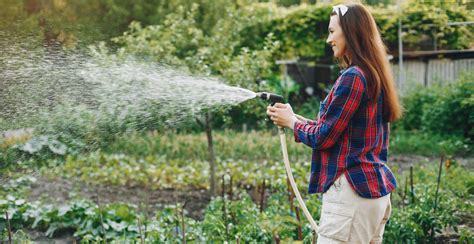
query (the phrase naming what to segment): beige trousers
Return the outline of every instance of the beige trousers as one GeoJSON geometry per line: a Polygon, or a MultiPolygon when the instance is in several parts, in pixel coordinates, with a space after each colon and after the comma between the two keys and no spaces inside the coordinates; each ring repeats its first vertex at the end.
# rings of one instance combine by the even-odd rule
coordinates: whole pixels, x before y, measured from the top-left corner
{"type": "Polygon", "coordinates": [[[370,199],[361,197],[352,189],[343,173],[323,196],[322,210],[318,232],[318,239],[317,243],[327,244],[338,243],[381,243],[385,225],[391,213],[391,209],[390,194],[376,199],[370,199]]]}

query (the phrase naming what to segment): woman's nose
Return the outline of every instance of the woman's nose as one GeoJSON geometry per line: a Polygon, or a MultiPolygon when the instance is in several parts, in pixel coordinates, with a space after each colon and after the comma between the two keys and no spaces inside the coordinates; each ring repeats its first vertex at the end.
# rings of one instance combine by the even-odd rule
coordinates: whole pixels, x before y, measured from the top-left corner
{"type": "Polygon", "coordinates": [[[332,41],[330,37],[329,35],[326,41],[327,44],[331,45],[331,41],[332,41]]]}

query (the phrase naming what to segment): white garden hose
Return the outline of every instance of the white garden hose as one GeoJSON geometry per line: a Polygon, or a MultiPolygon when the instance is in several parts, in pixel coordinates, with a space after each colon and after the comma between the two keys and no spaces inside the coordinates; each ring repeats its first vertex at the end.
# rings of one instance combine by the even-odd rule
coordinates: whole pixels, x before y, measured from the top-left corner
{"type": "Polygon", "coordinates": [[[309,212],[303,200],[295,182],[290,165],[289,161],[288,156],[286,141],[285,132],[283,128],[279,127],[279,131],[281,146],[286,172],[290,182],[291,186],[299,204],[303,211],[310,224],[313,231],[314,238],[316,238],[316,235],[318,227],[316,223],[309,212]]]}

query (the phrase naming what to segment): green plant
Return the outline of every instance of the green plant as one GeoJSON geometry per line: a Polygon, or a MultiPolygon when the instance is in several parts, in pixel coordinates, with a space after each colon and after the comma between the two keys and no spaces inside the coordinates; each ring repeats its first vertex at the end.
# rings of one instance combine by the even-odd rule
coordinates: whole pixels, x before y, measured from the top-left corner
{"type": "Polygon", "coordinates": [[[319,112],[320,104],[320,98],[319,100],[317,96],[312,96],[300,106],[293,107],[295,113],[312,120],[316,120],[316,118],[319,112]]]}
{"type": "Polygon", "coordinates": [[[472,155],[473,151],[471,140],[456,136],[440,135],[426,132],[416,131],[405,131],[400,129],[396,129],[390,133],[390,152],[393,153],[402,155],[406,154],[430,156],[449,155],[467,156],[472,155]]]}
{"type": "Polygon", "coordinates": [[[268,233],[262,230],[259,225],[261,216],[257,207],[248,197],[245,197],[238,201],[232,201],[226,200],[226,217],[227,221],[224,221],[224,215],[223,208],[224,200],[221,198],[217,198],[208,205],[204,219],[202,223],[202,229],[204,232],[204,236],[213,241],[233,241],[237,238],[244,242],[253,241],[266,241],[270,240],[268,233]],[[227,225],[229,239],[226,239],[226,223],[227,225]]]}
{"type": "Polygon", "coordinates": [[[455,135],[462,136],[474,140],[474,72],[471,72],[470,75],[466,76],[459,80],[456,84],[447,86],[440,89],[436,100],[431,103],[424,104],[422,118],[422,129],[433,133],[455,135]]]}
{"type": "MultiPolygon", "coordinates": [[[[459,235],[458,225],[463,215],[472,216],[474,213],[472,206],[472,194],[471,190],[474,177],[472,173],[457,165],[453,159],[448,158],[443,166],[443,172],[441,176],[440,193],[436,195],[436,190],[437,170],[434,165],[415,167],[414,172],[414,200],[403,202],[400,196],[408,193],[392,194],[393,202],[392,214],[389,222],[386,226],[384,238],[389,243],[399,240],[409,241],[418,243],[428,241],[433,242],[440,235],[442,230],[448,227],[452,227],[459,235]],[[434,209],[435,201],[438,203],[436,210],[434,209]],[[434,199],[438,196],[437,200],[434,199]]],[[[404,187],[401,183],[397,191],[403,191],[404,187]]],[[[396,178],[403,179],[405,174],[396,178]]]]}
{"type": "Polygon", "coordinates": [[[432,104],[436,99],[438,93],[436,89],[431,89],[418,85],[413,85],[408,93],[402,97],[402,101],[404,109],[405,110],[402,119],[394,123],[394,127],[398,129],[402,129],[408,131],[421,130],[423,110],[425,104],[432,104]]]}
{"type": "Polygon", "coordinates": [[[415,87],[405,96],[402,99],[405,109],[404,117],[399,121],[395,122],[394,126],[397,131],[399,129],[409,131],[421,131],[425,133],[441,135],[443,137],[453,138],[455,137],[459,138],[463,137],[468,143],[473,140],[474,110],[474,83],[472,79],[474,72],[464,74],[459,80],[454,83],[443,86],[437,85],[427,88],[415,87]]]}

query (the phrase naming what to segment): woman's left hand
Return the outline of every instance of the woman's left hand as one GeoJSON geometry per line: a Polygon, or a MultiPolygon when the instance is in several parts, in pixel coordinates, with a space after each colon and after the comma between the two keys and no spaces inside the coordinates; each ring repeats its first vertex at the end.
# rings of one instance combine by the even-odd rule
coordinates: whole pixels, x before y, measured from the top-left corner
{"type": "Polygon", "coordinates": [[[267,115],[269,115],[271,120],[278,126],[293,129],[295,122],[298,120],[292,109],[291,105],[289,104],[276,103],[274,106],[268,106],[267,109],[267,115]]]}

